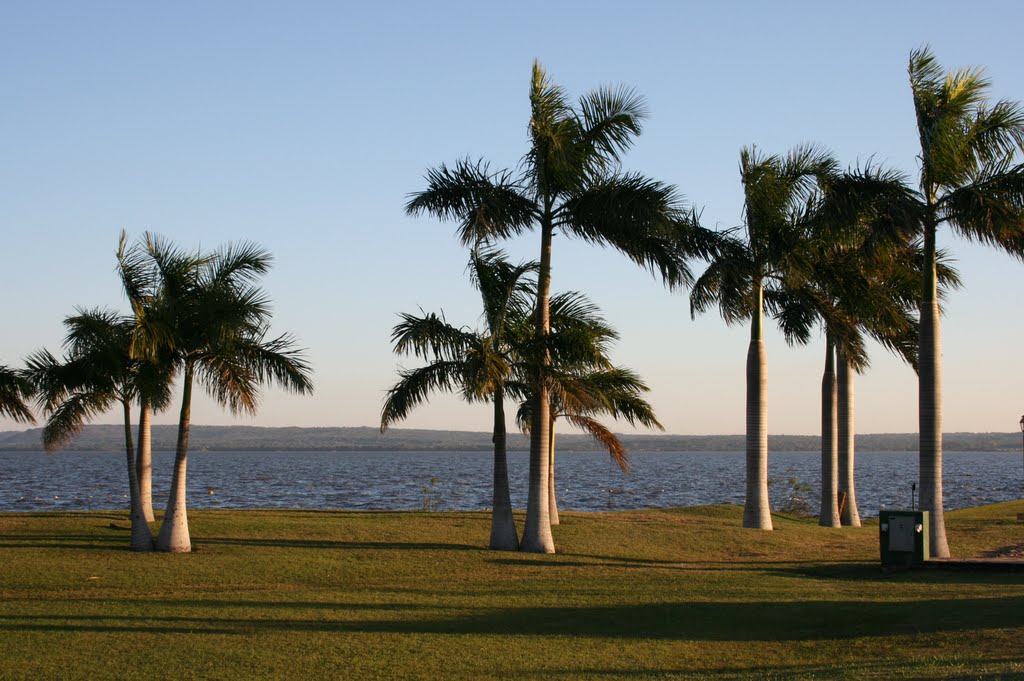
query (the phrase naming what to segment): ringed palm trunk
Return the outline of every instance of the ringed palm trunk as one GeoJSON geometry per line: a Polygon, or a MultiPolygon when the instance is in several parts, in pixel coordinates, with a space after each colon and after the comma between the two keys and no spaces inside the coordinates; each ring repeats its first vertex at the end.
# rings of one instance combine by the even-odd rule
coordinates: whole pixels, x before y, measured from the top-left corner
{"type": "Polygon", "coordinates": [[[763,289],[759,282],[757,288],[757,308],[752,318],[750,345],[748,349],[746,369],[746,494],[743,517],[743,527],[768,530],[773,530],[768,493],[767,394],[767,362],[763,336],[763,289]]]}
{"type": "Polygon", "coordinates": [[[489,549],[514,551],[519,549],[519,541],[514,519],[510,497],[507,460],[507,437],[503,404],[504,392],[502,387],[497,387],[494,396],[494,424],[493,429],[494,463],[492,501],[492,519],[489,549]]]}
{"type": "Polygon", "coordinates": [[[549,422],[550,426],[549,437],[549,453],[548,462],[549,466],[548,481],[548,496],[550,523],[552,525],[560,525],[556,493],[555,476],[555,418],[553,414],[549,422]]]}
{"type": "Polygon", "coordinates": [[[924,245],[925,265],[920,313],[919,370],[919,424],[920,440],[919,463],[921,509],[930,513],[930,548],[932,557],[949,557],[949,552],[944,525],[942,477],[942,404],[941,367],[941,340],[935,255],[936,251],[936,229],[934,223],[926,224],[924,245]]]}
{"type": "Polygon", "coordinates": [[[837,398],[834,345],[830,334],[826,333],[826,355],[821,390],[821,494],[819,524],[824,527],[841,527],[838,505],[838,480],[837,469],[838,465],[837,398]]]}
{"type": "Polygon", "coordinates": [[[839,468],[838,481],[838,489],[845,497],[840,516],[841,524],[845,526],[860,527],[861,522],[855,496],[855,438],[854,415],[855,410],[854,393],[854,373],[844,353],[837,351],[837,372],[838,464],[839,468]]]}
{"type": "Polygon", "coordinates": [[[136,461],[136,473],[138,481],[141,508],[147,522],[155,522],[152,504],[152,468],[151,433],[151,410],[146,401],[141,402],[138,432],[138,447],[136,461]]]}
{"type": "Polygon", "coordinates": [[[190,422],[190,406],[193,378],[193,367],[187,363],[184,371],[182,405],[180,415],[176,451],[175,464],[167,506],[156,544],[157,550],[172,552],[189,552],[191,548],[187,516],[186,494],[187,453],[190,422]]]}
{"type": "MultiPolygon", "coordinates": [[[[549,393],[545,379],[546,367],[551,361],[546,349],[541,360],[543,366],[536,368],[532,389],[532,405],[530,437],[529,486],[527,513],[521,547],[523,551],[541,553],[555,553],[555,548],[551,531],[547,489],[549,470],[549,439],[550,405],[549,393]]],[[[550,217],[546,217],[541,223],[542,245],[537,290],[537,305],[535,319],[535,332],[538,338],[546,337],[550,328],[549,298],[550,294],[551,252],[553,229],[550,217]]]]}
{"type": "Polygon", "coordinates": [[[132,439],[130,416],[131,408],[129,402],[126,400],[122,402],[124,415],[124,425],[127,467],[129,480],[130,518],[131,533],[130,542],[132,551],[151,551],[153,547],[153,540],[151,532],[141,507],[138,481],[136,473],[135,454],[132,439]]]}

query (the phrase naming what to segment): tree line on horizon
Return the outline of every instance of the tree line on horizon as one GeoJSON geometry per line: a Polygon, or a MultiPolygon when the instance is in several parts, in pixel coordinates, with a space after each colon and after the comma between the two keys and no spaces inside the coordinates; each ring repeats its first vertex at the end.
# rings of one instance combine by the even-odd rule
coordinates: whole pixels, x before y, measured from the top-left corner
{"type": "MultiPolygon", "coordinates": [[[[1024,110],[1016,101],[988,101],[989,83],[980,68],[945,71],[927,47],[911,51],[908,70],[920,144],[917,178],[871,162],[845,169],[824,146],[808,144],[774,155],[750,145],[739,153],[744,200],[742,225],[717,232],[701,225],[699,212],[684,205],[675,187],[622,168],[622,159],[639,135],[647,112],[643,97],[627,87],[595,89],[573,102],[535,61],[530,86],[529,144],[517,170],[492,170],[486,161],[465,159],[428,170],[425,190],[410,195],[405,211],[456,223],[458,240],[470,250],[469,274],[483,301],[482,329],[453,326],[441,314],[403,315],[392,336],[395,351],[425,360],[424,367],[403,369],[382,410],[382,430],[439,390],[494,405],[494,493],[491,547],[554,553],[554,426],[559,417],[593,435],[626,470],[626,450],[600,419],[607,416],[658,429],[641,377],[608,357],[617,332],[580,293],[552,294],[553,243],[556,235],[616,249],[674,289],[689,289],[692,316],[716,308],[727,324],[750,324],[746,362],[746,494],[742,526],[772,530],[768,493],[765,316],[775,320],[789,343],[806,344],[819,332],[825,339],[821,421],[822,492],[819,521],[824,526],[859,525],[854,484],[854,376],[869,367],[868,337],[904,359],[919,375],[919,453],[921,509],[930,512],[932,556],[949,556],[942,506],[942,419],[940,307],[943,292],[961,283],[935,239],[939,226],[1024,260],[1024,110]],[[517,422],[530,439],[528,505],[521,540],[508,503],[505,401],[517,408],[517,422]],[[497,246],[502,240],[529,231],[540,232],[538,261],[512,264],[497,246]],[[690,268],[697,260],[707,263],[699,277],[690,268]]],[[[255,411],[260,384],[271,381],[302,394],[311,390],[310,369],[289,335],[267,340],[270,308],[255,281],[269,267],[270,255],[250,244],[191,254],[148,234],[133,249],[122,239],[117,264],[133,314],[82,308],[65,321],[68,331],[63,358],[39,350],[21,371],[0,366],[0,412],[22,422],[33,419],[26,402],[35,397],[48,417],[43,436],[47,448],[59,446],[87,420],[119,403],[123,409],[135,548],[147,548],[143,481],[150,412],[168,405],[170,384],[179,374],[184,385],[172,491],[156,546],[163,550],[190,550],[184,495],[192,385],[196,381],[231,411],[255,411]],[[140,405],[138,454],[132,450],[130,405],[140,405]]]]}
{"type": "MultiPolygon", "coordinates": [[[[488,453],[493,449],[493,431],[459,431],[392,428],[382,435],[377,427],[270,427],[239,425],[199,425],[191,424],[189,444],[190,452],[265,451],[342,452],[443,451],[488,453]]],[[[657,453],[697,452],[730,453],[744,450],[744,434],[720,435],[692,435],[641,433],[615,433],[628,452],[657,453]]],[[[944,450],[954,452],[985,452],[1021,455],[1021,432],[943,433],[944,450]]],[[[65,448],[73,452],[113,452],[123,447],[123,426],[112,424],[92,424],[84,427],[65,448]]],[[[905,452],[918,450],[918,433],[857,433],[856,443],[858,452],[905,452]]],[[[770,451],[820,453],[820,435],[797,435],[769,434],[770,451]]],[[[42,433],[41,427],[23,430],[0,431],[0,451],[39,451],[42,433]]],[[[559,450],[569,452],[597,452],[606,450],[587,433],[562,433],[558,439],[559,450]]],[[[151,444],[152,452],[176,450],[177,424],[152,424],[151,444]]],[[[524,433],[509,431],[507,447],[509,452],[529,451],[529,437],[524,433]]]]}

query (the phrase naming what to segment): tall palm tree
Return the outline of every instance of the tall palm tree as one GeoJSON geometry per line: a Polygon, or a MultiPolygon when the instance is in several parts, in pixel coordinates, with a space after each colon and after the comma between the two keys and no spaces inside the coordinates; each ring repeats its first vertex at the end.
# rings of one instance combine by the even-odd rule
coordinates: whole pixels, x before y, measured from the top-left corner
{"type": "MultiPolygon", "coordinates": [[[[534,332],[539,339],[550,334],[550,298],[553,236],[557,233],[612,247],[661,276],[670,288],[690,282],[685,256],[700,247],[692,229],[694,220],[681,209],[673,188],[635,173],[619,171],[621,157],[639,134],[646,111],[642,98],[627,88],[602,88],[583,96],[574,108],[564,90],[552,83],[539,63],[534,62],[530,90],[531,116],[529,124],[530,147],[522,159],[520,175],[507,171],[492,173],[486,163],[465,161],[427,171],[428,189],[412,195],[406,207],[408,214],[429,214],[458,222],[461,241],[469,245],[483,238],[503,238],[537,228],[541,236],[534,332]]],[[[549,438],[549,395],[542,376],[549,358],[543,358],[531,380],[535,404],[531,416],[529,498],[522,547],[526,551],[551,553],[555,550],[546,500],[549,438]]]]}
{"type": "MultiPolygon", "coordinates": [[[[917,187],[901,182],[876,183],[879,196],[889,193],[890,212],[903,218],[891,221],[893,229],[921,239],[924,252],[920,301],[919,373],[920,493],[921,509],[930,512],[930,546],[933,557],[945,557],[950,554],[944,524],[942,481],[942,426],[941,347],[937,231],[944,224],[961,237],[1000,248],[1019,259],[1024,259],[1024,165],[1018,159],[1024,147],[1024,110],[1019,103],[1006,100],[988,101],[989,82],[978,67],[945,72],[927,46],[911,52],[908,69],[920,147],[917,187]]],[[[872,184],[865,178],[857,178],[865,185],[872,184]]]]}
{"type": "Polygon", "coordinates": [[[66,353],[62,362],[45,350],[38,351],[29,357],[26,374],[35,385],[45,410],[49,415],[43,431],[43,445],[48,452],[66,445],[87,421],[117,405],[122,408],[129,487],[132,549],[138,551],[153,550],[153,539],[141,505],[131,429],[131,409],[136,399],[160,406],[169,401],[169,386],[167,382],[150,382],[138,362],[132,359],[130,350],[133,321],[111,310],[96,309],[79,311],[64,322],[68,332],[64,342],[66,353]]]}
{"type": "Polygon", "coordinates": [[[489,547],[496,550],[518,550],[519,541],[511,506],[507,462],[507,439],[504,404],[517,353],[516,331],[526,320],[532,299],[533,285],[526,277],[537,269],[535,263],[513,265],[498,251],[474,248],[470,261],[471,279],[482,297],[484,330],[475,331],[450,325],[442,315],[430,314],[419,316],[404,314],[392,334],[395,352],[399,354],[411,353],[428,361],[427,366],[401,370],[399,382],[389,390],[382,412],[381,431],[407,417],[413,408],[427,401],[433,391],[453,392],[458,390],[467,401],[490,401],[493,406],[493,435],[494,457],[492,499],[492,520],[489,547]]]}
{"type": "MultiPolygon", "coordinates": [[[[154,273],[143,250],[138,248],[129,248],[127,232],[121,231],[117,253],[117,269],[122,282],[122,288],[132,308],[133,320],[133,336],[132,351],[135,358],[137,379],[150,385],[149,389],[139,392],[139,409],[136,468],[142,512],[148,523],[155,520],[152,502],[152,445],[151,422],[154,406],[148,396],[154,392],[173,383],[175,368],[169,357],[143,353],[135,349],[135,339],[146,335],[145,326],[158,317],[152,309],[158,302],[151,297],[156,287],[153,279],[154,273]]],[[[187,262],[196,267],[197,262],[187,262]]]]}
{"type": "Polygon", "coordinates": [[[808,246],[808,232],[821,184],[836,172],[836,162],[828,153],[814,146],[800,146],[783,156],[764,156],[755,148],[741,150],[740,169],[744,190],[744,224],[746,238],[742,240],[726,235],[714,254],[707,269],[695,283],[690,298],[692,316],[717,305],[725,321],[730,324],[750,322],[751,329],[746,372],[746,494],[743,517],[743,527],[772,530],[767,481],[767,363],[763,334],[763,320],[766,300],[771,307],[773,296],[797,286],[809,277],[812,267],[808,246]]]}
{"type": "Polygon", "coordinates": [[[168,503],[156,544],[157,550],[177,552],[191,551],[186,504],[186,476],[192,393],[197,380],[212,398],[235,413],[256,413],[262,384],[271,382],[302,395],[312,391],[311,370],[290,334],[268,338],[271,315],[269,300],[255,282],[271,265],[271,254],[253,244],[228,245],[211,254],[188,254],[163,239],[147,234],[138,246],[153,267],[149,280],[154,288],[147,295],[154,302],[143,324],[136,315],[132,341],[134,355],[154,362],[162,358],[183,374],[182,397],[178,428],[175,463],[168,503]]]}
{"type": "Polygon", "coordinates": [[[26,380],[19,372],[4,365],[0,365],[0,414],[18,422],[29,423],[34,423],[35,419],[26,402],[35,393],[30,381],[26,380]]]}

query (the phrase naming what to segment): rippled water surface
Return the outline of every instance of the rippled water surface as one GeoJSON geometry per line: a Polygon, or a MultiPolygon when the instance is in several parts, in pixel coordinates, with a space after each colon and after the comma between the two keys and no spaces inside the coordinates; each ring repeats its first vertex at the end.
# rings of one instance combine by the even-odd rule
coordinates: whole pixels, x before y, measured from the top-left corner
{"type": "MultiPolygon", "coordinates": [[[[284,508],[409,510],[432,509],[478,510],[490,508],[492,464],[489,452],[195,452],[189,454],[188,472],[189,506],[199,508],[284,508]]],[[[632,473],[626,477],[603,454],[564,452],[558,455],[556,480],[561,510],[600,511],[744,502],[744,455],[740,453],[632,453],[632,473]]],[[[120,509],[127,506],[124,453],[70,452],[48,454],[29,452],[0,452],[0,511],[120,509]]],[[[1021,454],[1005,453],[945,453],[944,491],[947,510],[1024,497],[1021,454]]],[[[857,497],[861,515],[876,516],[880,508],[908,508],[918,472],[916,452],[858,454],[857,497]]],[[[812,488],[804,494],[816,509],[820,458],[816,453],[771,453],[769,471],[774,508],[792,492],[792,480],[812,488]]],[[[513,506],[525,509],[528,459],[522,452],[509,454],[513,506]]],[[[173,459],[171,451],[154,454],[154,506],[165,504],[173,459]]]]}

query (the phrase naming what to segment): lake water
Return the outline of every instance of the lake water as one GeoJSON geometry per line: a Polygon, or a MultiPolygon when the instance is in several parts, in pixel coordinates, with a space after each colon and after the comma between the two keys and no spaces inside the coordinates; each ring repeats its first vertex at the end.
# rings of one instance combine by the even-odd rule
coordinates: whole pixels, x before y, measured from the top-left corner
{"type": "MultiPolygon", "coordinates": [[[[491,507],[492,455],[482,452],[193,452],[189,453],[188,504],[194,508],[288,508],[418,510],[479,510],[491,507]]],[[[567,452],[558,454],[556,476],[560,510],[603,511],[725,503],[744,503],[744,455],[740,453],[631,453],[632,473],[626,477],[603,454],[567,452]]],[[[124,453],[76,452],[0,452],[0,511],[101,510],[127,508],[124,453]]],[[[1023,498],[1024,486],[1020,453],[945,453],[944,485],[946,509],[952,509],[1023,498]]],[[[918,478],[917,454],[913,452],[858,453],[857,497],[862,516],[877,516],[879,509],[910,507],[912,485],[918,478]]],[[[820,456],[816,453],[771,453],[769,458],[773,509],[794,491],[791,479],[812,489],[803,493],[817,509],[820,456]]],[[[508,456],[514,508],[526,507],[528,455],[519,451],[508,456]]],[[[157,451],[154,456],[154,506],[160,510],[166,502],[174,453],[157,451]]]]}

